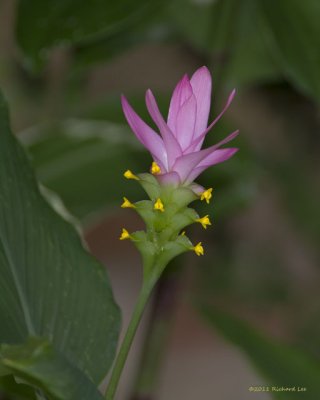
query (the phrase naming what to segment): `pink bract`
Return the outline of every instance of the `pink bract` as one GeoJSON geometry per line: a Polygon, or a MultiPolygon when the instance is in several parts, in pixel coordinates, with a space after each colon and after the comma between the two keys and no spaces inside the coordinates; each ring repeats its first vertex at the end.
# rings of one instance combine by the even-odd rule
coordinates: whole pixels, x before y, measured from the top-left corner
{"type": "Polygon", "coordinates": [[[187,185],[191,183],[206,169],[211,166],[227,160],[237,152],[238,148],[219,148],[239,135],[237,130],[215,145],[201,150],[202,145],[206,135],[222,116],[234,98],[235,90],[232,91],[222,111],[208,127],[208,119],[210,110],[212,81],[209,70],[205,67],[200,67],[193,75],[189,81],[188,75],[184,75],[175,88],[171,99],[167,122],[164,119],[160,112],[154,96],[150,89],[146,91],[146,105],[151,117],[159,130],[160,136],[140,118],[130,105],[125,97],[121,98],[123,110],[128,123],[138,139],[148,150],[156,163],[160,166],[161,174],[156,177],[162,182],[177,185],[187,185]]]}

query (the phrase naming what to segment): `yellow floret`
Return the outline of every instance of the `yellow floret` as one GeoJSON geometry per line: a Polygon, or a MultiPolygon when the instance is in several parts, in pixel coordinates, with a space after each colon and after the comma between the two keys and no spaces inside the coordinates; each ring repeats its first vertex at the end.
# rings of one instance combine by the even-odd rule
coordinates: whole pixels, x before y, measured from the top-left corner
{"type": "Polygon", "coordinates": [[[211,225],[211,223],[208,215],[207,215],[203,217],[195,220],[195,222],[199,222],[205,230],[206,228],[207,230],[207,226],[210,225],[211,225]]]}
{"type": "Polygon", "coordinates": [[[131,172],[130,170],[126,170],[124,174],[124,177],[128,179],[140,180],[139,177],[138,177],[131,172]]]}
{"type": "Polygon", "coordinates": [[[155,203],[154,205],[154,209],[159,211],[164,212],[164,206],[160,198],[158,198],[155,203]]]}
{"type": "Polygon", "coordinates": [[[119,239],[122,240],[131,239],[131,236],[128,231],[124,228],[123,227],[121,235],[119,239]]]}
{"type": "Polygon", "coordinates": [[[132,203],[125,197],[123,197],[123,201],[124,200],[121,206],[121,208],[136,208],[136,206],[132,203]]]}
{"type": "Polygon", "coordinates": [[[155,175],[161,174],[161,169],[158,164],[154,161],[153,160],[151,167],[151,172],[154,176],[155,175]]]}
{"type": "Polygon", "coordinates": [[[212,193],[213,189],[211,188],[210,188],[206,190],[200,194],[200,199],[201,201],[205,200],[209,205],[210,200],[212,197],[212,193]]]}
{"type": "Polygon", "coordinates": [[[204,255],[204,249],[201,242],[200,242],[195,246],[190,249],[193,250],[196,254],[198,256],[204,255]]]}

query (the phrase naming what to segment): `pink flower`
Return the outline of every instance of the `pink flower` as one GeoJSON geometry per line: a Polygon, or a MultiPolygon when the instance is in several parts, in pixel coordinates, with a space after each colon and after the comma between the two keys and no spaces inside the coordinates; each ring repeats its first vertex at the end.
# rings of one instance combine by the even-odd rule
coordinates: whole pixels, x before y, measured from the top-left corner
{"type": "Polygon", "coordinates": [[[167,123],[160,112],[153,94],[149,88],[146,93],[146,104],[149,112],[161,135],[159,135],[151,128],[137,115],[124,96],[122,96],[122,107],[128,123],[138,139],[150,152],[155,162],[159,165],[161,172],[157,177],[164,183],[169,183],[177,185],[192,183],[204,170],[211,166],[222,162],[233,156],[238,149],[234,148],[219,148],[224,144],[232,140],[238,135],[238,131],[233,132],[222,141],[211,147],[201,150],[202,145],[206,135],[222,116],[234,98],[235,90],[232,91],[224,108],[211,124],[207,127],[211,100],[211,88],[212,84],[209,70],[205,67],[200,67],[193,75],[190,80],[186,74],[177,85],[173,93],[170,104],[167,123]]]}

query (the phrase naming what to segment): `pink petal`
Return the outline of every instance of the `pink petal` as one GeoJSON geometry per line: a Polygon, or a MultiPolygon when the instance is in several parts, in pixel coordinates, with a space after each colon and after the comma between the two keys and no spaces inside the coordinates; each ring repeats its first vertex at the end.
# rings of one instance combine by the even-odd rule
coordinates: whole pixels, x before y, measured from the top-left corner
{"type": "Polygon", "coordinates": [[[146,93],[146,104],[149,112],[153,120],[158,127],[160,131],[166,151],[168,159],[168,166],[170,170],[175,161],[182,153],[181,147],[180,147],[179,143],[166,123],[163,118],[160,112],[157,104],[152,92],[149,88],[146,93]]]}
{"type": "Polygon", "coordinates": [[[190,81],[192,88],[194,96],[195,94],[197,105],[197,112],[194,138],[196,138],[205,130],[207,126],[210,109],[212,84],[211,77],[210,73],[207,67],[203,66],[196,71],[193,75],[190,81]]]}
{"type": "Polygon", "coordinates": [[[203,142],[206,135],[212,128],[220,119],[229,107],[235,95],[235,89],[234,89],[229,96],[228,100],[223,109],[221,112],[208,127],[203,133],[196,138],[195,139],[186,151],[192,151],[199,150],[201,147],[203,142]]]}
{"type": "Polygon", "coordinates": [[[186,149],[192,141],[194,135],[194,131],[196,119],[197,105],[195,95],[191,95],[189,99],[185,101],[181,107],[178,112],[176,123],[176,136],[182,149],[186,149]]]}
{"type": "Polygon", "coordinates": [[[199,195],[205,191],[205,188],[202,186],[194,182],[193,183],[189,185],[189,187],[195,194],[199,195]]]}
{"type": "Polygon", "coordinates": [[[193,93],[192,88],[187,75],[185,74],[179,82],[173,92],[170,103],[168,115],[168,125],[171,130],[176,137],[176,126],[177,118],[179,110],[182,105],[193,93]]]}
{"type": "Polygon", "coordinates": [[[205,170],[211,166],[225,161],[232,157],[238,150],[237,148],[227,148],[223,149],[219,149],[215,150],[208,156],[199,163],[197,167],[194,168],[188,176],[186,180],[186,182],[191,182],[195,179],[205,170]]]}
{"type": "Polygon", "coordinates": [[[160,184],[165,185],[171,185],[175,187],[179,186],[181,182],[178,173],[177,173],[173,171],[163,174],[155,176],[160,183],[160,184]]]}
{"type": "Polygon", "coordinates": [[[121,99],[123,111],[128,123],[132,130],[135,134],[139,141],[147,148],[158,163],[161,169],[166,170],[168,169],[167,156],[166,150],[163,141],[156,132],[147,125],[136,113],[130,105],[125,97],[122,94],[121,99]]]}
{"type": "Polygon", "coordinates": [[[218,149],[219,147],[233,139],[238,135],[239,131],[237,130],[218,143],[206,149],[200,151],[196,151],[188,154],[183,155],[179,157],[173,166],[173,170],[178,173],[182,182],[184,182],[191,173],[194,168],[197,167],[199,163],[212,153],[218,149]]]}

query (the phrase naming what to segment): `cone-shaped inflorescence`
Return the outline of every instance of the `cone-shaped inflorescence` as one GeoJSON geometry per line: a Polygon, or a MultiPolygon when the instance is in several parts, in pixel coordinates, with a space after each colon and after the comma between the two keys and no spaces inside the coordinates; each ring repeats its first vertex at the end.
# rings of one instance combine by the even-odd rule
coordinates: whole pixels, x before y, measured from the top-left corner
{"type": "MultiPolygon", "coordinates": [[[[195,223],[199,223],[205,228],[211,224],[208,214],[201,218],[194,209],[189,207],[190,203],[197,199],[210,200],[212,189],[196,194],[192,186],[176,186],[172,184],[160,184],[156,176],[151,173],[146,173],[135,175],[130,171],[126,171],[124,176],[129,179],[134,179],[143,187],[150,200],[144,200],[132,203],[126,198],[123,199],[122,208],[132,208],[139,214],[146,224],[146,231],[139,231],[130,233],[124,228],[120,237],[121,240],[130,239],[136,246],[142,255],[144,266],[147,272],[156,265],[161,269],[165,267],[172,258],[184,252],[192,250],[199,256],[204,254],[204,250],[200,242],[194,246],[185,234],[184,229],[189,225],[195,223]]],[[[153,163],[151,171],[156,169],[155,163],[153,163]]]]}

